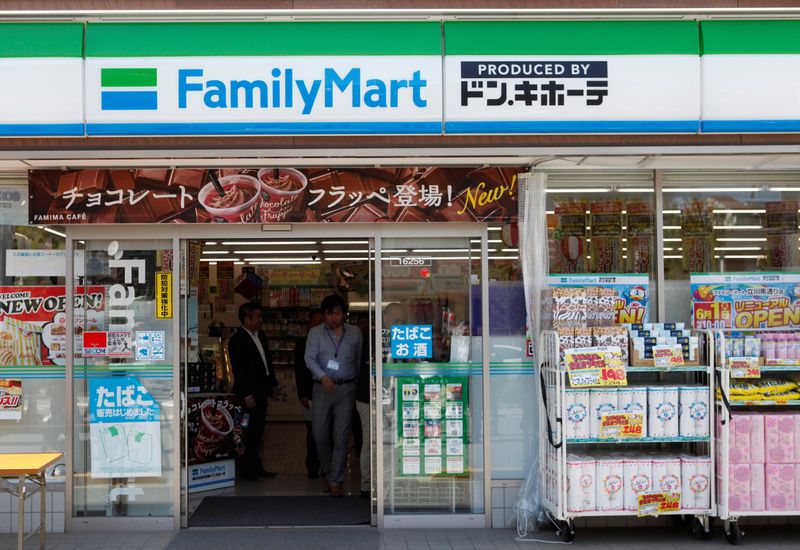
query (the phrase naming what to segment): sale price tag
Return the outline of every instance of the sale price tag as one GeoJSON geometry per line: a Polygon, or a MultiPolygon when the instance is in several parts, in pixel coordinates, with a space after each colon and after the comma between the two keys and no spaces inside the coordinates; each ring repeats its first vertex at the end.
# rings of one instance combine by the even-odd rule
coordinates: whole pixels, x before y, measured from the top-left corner
{"type": "Polygon", "coordinates": [[[744,378],[761,378],[761,372],[759,362],[759,358],[755,357],[733,357],[729,359],[729,365],[731,372],[731,377],[739,379],[744,378]]]}
{"type": "Polygon", "coordinates": [[[660,368],[669,369],[684,366],[684,359],[682,347],[679,345],[665,345],[661,346],[654,346],[652,348],[655,367],[660,368]]]}
{"type": "Polygon", "coordinates": [[[681,492],[661,492],[659,493],[642,493],[638,495],[638,517],[654,516],[660,514],[680,511],[681,507],[680,501],[681,497],[681,492]]]}
{"type": "Polygon", "coordinates": [[[643,413],[610,413],[601,416],[600,435],[600,439],[636,439],[644,437],[643,420],[643,413]]]}
{"type": "Polygon", "coordinates": [[[621,349],[616,346],[602,346],[604,347],[574,348],[565,350],[565,361],[571,387],[614,386],[627,386],[627,376],[626,367],[622,357],[621,349]]]}

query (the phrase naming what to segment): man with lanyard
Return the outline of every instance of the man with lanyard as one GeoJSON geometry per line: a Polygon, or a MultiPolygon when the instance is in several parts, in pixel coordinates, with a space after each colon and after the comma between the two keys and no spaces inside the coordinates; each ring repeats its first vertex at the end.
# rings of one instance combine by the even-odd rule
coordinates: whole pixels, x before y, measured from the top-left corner
{"type": "Polygon", "coordinates": [[[330,295],[323,300],[321,306],[326,322],[311,329],[307,339],[305,361],[314,378],[314,385],[312,401],[312,426],[323,475],[323,490],[335,497],[344,496],[344,479],[346,468],[348,446],[355,403],[356,387],[362,348],[362,337],[359,329],[344,322],[349,307],[340,295],[330,295]]]}

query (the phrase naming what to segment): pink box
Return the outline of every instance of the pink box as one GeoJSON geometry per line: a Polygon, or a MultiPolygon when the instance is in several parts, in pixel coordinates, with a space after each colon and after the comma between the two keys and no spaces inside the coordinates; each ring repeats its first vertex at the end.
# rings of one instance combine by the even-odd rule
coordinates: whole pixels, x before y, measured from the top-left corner
{"type": "Polygon", "coordinates": [[[798,509],[797,491],[797,471],[800,466],[792,464],[772,464],[768,463],[766,466],[766,509],[770,511],[793,511],[798,509]]]}
{"type": "Polygon", "coordinates": [[[730,461],[735,464],[760,463],[765,463],[764,445],[765,441],[765,429],[764,416],[757,413],[733,414],[730,433],[730,461]]]}
{"type": "Polygon", "coordinates": [[[800,461],[800,455],[796,455],[796,449],[795,424],[797,415],[791,414],[770,414],[765,416],[766,452],[766,456],[767,462],[775,464],[792,464],[800,461]]]}
{"type": "Polygon", "coordinates": [[[731,464],[729,468],[729,506],[731,510],[736,512],[751,511],[765,511],[765,469],[763,464],[731,464]]]}

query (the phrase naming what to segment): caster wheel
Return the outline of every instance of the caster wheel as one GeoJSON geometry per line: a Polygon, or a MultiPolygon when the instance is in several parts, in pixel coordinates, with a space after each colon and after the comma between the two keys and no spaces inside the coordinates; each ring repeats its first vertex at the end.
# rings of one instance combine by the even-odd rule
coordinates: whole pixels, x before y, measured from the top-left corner
{"type": "Polygon", "coordinates": [[[572,521],[566,521],[564,522],[559,522],[559,531],[558,533],[562,541],[566,543],[573,543],[575,536],[575,530],[574,525],[572,521]]]}
{"type": "Polygon", "coordinates": [[[713,536],[710,526],[707,530],[705,523],[700,518],[694,517],[692,521],[691,529],[693,536],[700,540],[710,540],[713,536]]]}
{"type": "Polygon", "coordinates": [[[730,522],[727,526],[725,536],[726,534],[726,540],[732,545],[737,545],[741,543],[743,535],[743,533],[740,528],[736,522],[730,522]]]}

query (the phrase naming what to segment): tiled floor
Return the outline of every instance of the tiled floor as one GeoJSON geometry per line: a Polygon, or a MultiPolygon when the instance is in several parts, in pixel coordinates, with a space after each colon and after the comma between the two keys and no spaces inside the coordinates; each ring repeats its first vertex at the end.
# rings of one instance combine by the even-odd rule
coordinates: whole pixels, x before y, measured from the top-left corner
{"type": "MultiPolygon", "coordinates": [[[[343,529],[190,529],[176,533],[109,533],[52,535],[48,540],[48,550],[217,550],[221,548],[237,549],[306,550],[509,550],[515,549],[542,550],[553,547],[546,542],[518,541],[514,530],[486,529],[464,530],[427,529],[415,530],[381,530],[365,527],[343,529]]],[[[578,531],[574,546],[595,550],[638,550],[645,547],[649,550],[674,550],[690,547],[706,549],[730,548],[718,530],[713,540],[700,542],[693,539],[683,530],[664,528],[627,528],[623,529],[588,529],[578,531]]],[[[753,528],[746,537],[744,544],[748,549],[798,548],[798,533],[796,527],[772,527],[768,528],[753,528]]],[[[15,548],[15,539],[9,535],[1,535],[0,550],[11,550],[15,548]]],[[[554,532],[540,532],[531,537],[546,541],[555,541],[554,532]]],[[[25,548],[38,548],[38,543],[31,541],[25,548]]]]}

